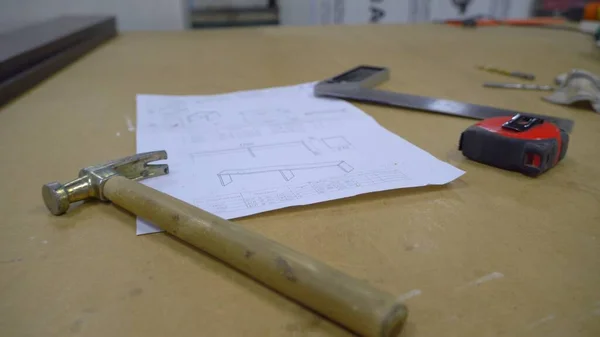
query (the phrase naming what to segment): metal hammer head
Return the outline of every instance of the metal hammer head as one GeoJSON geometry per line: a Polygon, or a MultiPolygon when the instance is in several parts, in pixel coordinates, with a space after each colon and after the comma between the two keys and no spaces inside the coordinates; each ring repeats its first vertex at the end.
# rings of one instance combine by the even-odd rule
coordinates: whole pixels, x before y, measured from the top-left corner
{"type": "Polygon", "coordinates": [[[78,178],[63,185],[58,182],[53,182],[46,184],[42,187],[42,195],[46,206],[52,214],[57,215],[64,214],[68,209],[71,203],[90,198],[96,198],[102,200],[107,200],[104,196],[103,190],[105,182],[113,176],[118,175],[134,180],[138,180],[161,175],[168,174],[168,165],[164,164],[158,164],[150,165],[149,162],[166,159],[167,155],[166,151],[154,151],[135,155],[115,160],[102,164],[88,167],[80,170],[78,178]]]}

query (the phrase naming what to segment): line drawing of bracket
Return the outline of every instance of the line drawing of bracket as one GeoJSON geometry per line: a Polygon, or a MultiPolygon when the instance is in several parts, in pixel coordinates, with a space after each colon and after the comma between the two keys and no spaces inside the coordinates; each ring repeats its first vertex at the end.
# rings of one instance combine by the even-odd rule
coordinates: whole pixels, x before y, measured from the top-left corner
{"type": "Polygon", "coordinates": [[[191,113],[186,116],[186,120],[188,124],[193,124],[199,121],[209,122],[217,120],[221,117],[220,113],[217,111],[196,111],[198,112],[193,112],[191,113]]]}
{"type": "Polygon", "coordinates": [[[291,181],[295,176],[293,171],[300,170],[317,169],[327,167],[337,167],[344,172],[348,173],[354,170],[354,168],[343,160],[341,161],[325,162],[305,164],[285,165],[272,166],[252,168],[242,169],[229,169],[221,171],[217,175],[222,186],[227,186],[233,182],[232,176],[237,175],[245,175],[272,172],[279,172],[285,181],[291,181]]]}
{"type": "Polygon", "coordinates": [[[263,150],[267,150],[272,148],[289,147],[298,147],[308,151],[314,155],[319,155],[318,151],[310,147],[305,141],[301,140],[302,141],[296,141],[277,143],[267,144],[253,145],[242,147],[226,149],[197,152],[191,154],[192,158],[205,156],[226,154],[229,153],[242,153],[246,152],[252,157],[257,157],[256,152],[263,150]]]}
{"type": "Polygon", "coordinates": [[[327,137],[321,138],[321,140],[329,149],[334,150],[339,150],[337,151],[350,149],[353,145],[343,136],[334,136],[332,137],[327,137]]]}

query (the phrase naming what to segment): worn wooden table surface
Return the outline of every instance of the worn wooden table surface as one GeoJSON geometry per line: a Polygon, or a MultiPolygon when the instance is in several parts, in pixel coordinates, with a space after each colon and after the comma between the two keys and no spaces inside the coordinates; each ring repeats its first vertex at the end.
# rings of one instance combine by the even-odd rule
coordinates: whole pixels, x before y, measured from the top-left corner
{"type": "Polygon", "coordinates": [[[600,73],[600,59],[589,38],[572,32],[510,28],[484,28],[469,30],[427,25],[401,26],[275,28],[166,33],[127,33],[108,43],[0,110],[0,215],[0,336],[346,336],[350,333],[278,295],[185,244],[165,234],[134,236],[134,216],[109,204],[89,202],[58,218],[50,215],[41,201],[40,186],[48,181],[73,179],[79,168],[134,153],[136,133],[128,131],[127,119],[135,120],[135,93],[208,94],[320,80],[359,64],[388,65],[393,74],[385,89],[454,99],[575,119],[576,123],[567,157],[559,166],[536,180],[466,161],[457,150],[458,134],[473,122],[463,119],[367,105],[359,106],[393,132],[468,173],[448,186],[382,192],[305,207],[296,207],[241,219],[239,223],[405,298],[411,312],[404,336],[600,336],[600,116],[590,111],[553,105],[540,100],[544,93],[481,88],[481,82],[512,80],[475,70],[477,64],[490,64],[537,74],[540,83],[550,83],[557,74],[577,67],[600,73]]]}

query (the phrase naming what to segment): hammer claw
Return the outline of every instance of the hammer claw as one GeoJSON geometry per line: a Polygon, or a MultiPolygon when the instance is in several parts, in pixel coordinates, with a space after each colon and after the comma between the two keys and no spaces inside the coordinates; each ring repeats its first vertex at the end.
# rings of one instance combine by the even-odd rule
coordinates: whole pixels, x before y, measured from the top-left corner
{"type": "Polygon", "coordinates": [[[165,150],[160,150],[162,151],[157,151],[142,153],[132,156],[136,161],[140,161],[146,163],[152,162],[154,161],[167,159],[167,154],[165,150]]]}
{"type": "Polygon", "coordinates": [[[151,152],[142,153],[115,161],[113,164],[113,169],[119,174],[128,178],[128,179],[139,180],[151,177],[167,174],[168,172],[168,164],[147,164],[154,161],[166,159],[167,155],[166,151],[155,151],[151,152]]]}
{"type": "Polygon", "coordinates": [[[168,174],[169,170],[168,165],[166,164],[146,164],[144,169],[140,172],[140,176],[131,179],[135,180],[139,180],[152,177],[168,174]]]}

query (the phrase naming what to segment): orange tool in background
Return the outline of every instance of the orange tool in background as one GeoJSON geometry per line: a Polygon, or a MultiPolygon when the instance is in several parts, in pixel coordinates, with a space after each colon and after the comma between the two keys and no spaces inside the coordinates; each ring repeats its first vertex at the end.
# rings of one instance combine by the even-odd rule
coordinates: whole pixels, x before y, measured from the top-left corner
{"type": "Polygon", "coordinates": [[[589,3],[585,5],[583,13],[583,20],[596,21],[600,21],[600,2],[596,2],[592,3],[589,3]]]}

